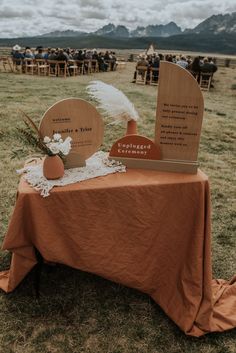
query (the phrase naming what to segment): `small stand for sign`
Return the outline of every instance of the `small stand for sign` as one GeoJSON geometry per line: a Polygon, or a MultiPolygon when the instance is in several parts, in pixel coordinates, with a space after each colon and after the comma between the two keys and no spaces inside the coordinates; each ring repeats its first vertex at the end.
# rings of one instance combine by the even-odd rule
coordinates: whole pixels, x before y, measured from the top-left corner
{"type": "Polygon", "coordinates": [[[198,164],[197,160],[204,107],[203,96],[196,80],[188,71],[175,64],[167,62],[161,62],[160,67],[156,117],[155,137],[154,142],[140,135],[128,135],[118,140],[112,147],[109,155],[111,159],[119,160],[128,167],[135,168],[153,169],[163,171],[197,174],[198,164]]]}
{"type": "Polygon", "coordinates": [[[66,157],[65,168],[81,167],[86,165],[86,160],[96,152],[102,144],[104,132],[103,121],[100,115],[94,106],[85,100],[74,98],[68,98],[70,99],[65,99],[58,102],[48,109],[42,118],[39,129],[42,137],[49,136],[50,138],[56,133],[61,133],[63,140],[69,135],[72,139],[72,148],[70,154],[66,157]]]}

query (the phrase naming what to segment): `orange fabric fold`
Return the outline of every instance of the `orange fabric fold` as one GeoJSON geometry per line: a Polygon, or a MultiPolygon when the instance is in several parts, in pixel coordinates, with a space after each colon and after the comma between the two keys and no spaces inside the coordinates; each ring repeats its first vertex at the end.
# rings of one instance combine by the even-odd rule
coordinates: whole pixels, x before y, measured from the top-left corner
{"type": "Polygon", "coordinates": [[[127,173],[109,175],[54,189],[49,197],[44,199],[22,179],[19,185],[17,201],[2,248],[13,252],[12,262],[9,272],[0,272],[0,288],[7,292],[14,290],[36,263],[33,247],[37,248],[46,260],[64,264],[85,271],[90,272],[119,283],[132,287],[149,294],[163,309],[170,318],[188,335],[199,336],[211,331],[223,331],[236,326],[236,283],[235,278],[228,282],[221,280],[212,281],[211,254],[211,217],[209,184],[207,176],[200,171],[195,175],[179,174],[142,170],[128,170],[127,173]]]}

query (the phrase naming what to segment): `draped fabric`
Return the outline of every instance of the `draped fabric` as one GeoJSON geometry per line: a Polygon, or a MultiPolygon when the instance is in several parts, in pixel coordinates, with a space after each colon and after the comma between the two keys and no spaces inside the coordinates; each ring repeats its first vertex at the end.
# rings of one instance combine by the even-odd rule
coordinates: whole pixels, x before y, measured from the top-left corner
{"type": "Polygon", "coordinates": [[[236,326],[236,277],[229,282],[222,280],[212,280],[211,253],[211,208],[208,177],[199,170],[197,175],[177,174],[143,170],[128,170],[127,173],[119,173],[84,181],[80,183],[52,189],[50,197],[43,198],[22,179],[19,185],[16,204],[2,248],[12,252],[12,262],[9,270],[0,273],[0,287],[6,292],[12,292],[36,263],[33,248],[37,248],[45,260],[63,264],[85,271],[90,272],[149,294],[163,309],[170,318],[188,335],[200,336],[208,332],[228,330],[236,326]]]}

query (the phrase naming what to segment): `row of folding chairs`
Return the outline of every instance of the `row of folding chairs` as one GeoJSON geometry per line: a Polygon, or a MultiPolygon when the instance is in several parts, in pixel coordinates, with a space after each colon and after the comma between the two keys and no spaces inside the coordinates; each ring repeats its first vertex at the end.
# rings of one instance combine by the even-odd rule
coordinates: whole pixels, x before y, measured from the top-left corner
{"type": "Polygon", "coordinates": [[[157,86],[158,84],[159,68],[149,68],[145,66],[138,66],[136,67],[135,78],[135,83],[144,85],[148,84],[150,85],[157,86]]]}
{"type": "Polygon", "coordinates": [[[7,72],[7,64],[11,72],[21,73],[33,75],[48,76],[62,76],[60,77],[73,76],[86,74],[90,74],[94,72],[99,72],[99,66],[97,60],[85,60],[77,61],[79,60],[63,61],[54,60],[36,59],[16,59],[7,57],[9,58],[5,58],[4,65],[7,72]]]}
{"type": "Polygon", "coordinates": [[[202,91],[209,91],[211,87],[213,78],[213,73],[211,72],[201,72],[200,74],[192,71],[189,72],[192,74],[199,84],[200,87],[202,91]]]}
{"type": "Polygon", "coordinates": [[[3,71],[8,72],[8,71],[12,72],[13,70],[13,64],[11,58],[12,57],[6,56],[0,56],[0,71],[3,71]]]}
{"type": "MultiPolygon", "coordinates": [[[[159,68],[149,68],[146,66],[137,66],[136,68],[135,79],[135,83],[145,85],[147,84],[157,86],[158,84],[159,68]]],[[[201,72],[203,73],[197,74],[191,71],[191,73],[197,81],[199,84],[201,90],[209,91],[211,86],[212,85],[213,73],[201,72]]]]}

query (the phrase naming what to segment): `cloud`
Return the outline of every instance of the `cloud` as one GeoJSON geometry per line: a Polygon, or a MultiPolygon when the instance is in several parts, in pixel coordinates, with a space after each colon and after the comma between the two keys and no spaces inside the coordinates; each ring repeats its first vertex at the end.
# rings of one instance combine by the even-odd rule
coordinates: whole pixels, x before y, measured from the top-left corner
{"type": "Polygon", "coordinates": [[[100,11],[92,10],[82,10],[82,14],[85,18],[90,19],[97,19],[104,20],[108,17],[107,16],[104,12],[100,11]]]}
{"type": "Polygon", "coordinates": [[[26,33],[29,35],[36,35],[57,30],[63,30],[70,29],[90,32],[94,31],[110,22],[116,25],[120,24],[125,26],[130,29],[134,29],[138,26],[143,26],[159,24],[164,24],[173,21],[183,29],[187,27],[192,28],[211,15],[236,11],[236,4],[235,0],[164,0],[128,0],[122,2],[119,0],[69,0],[21,0],[20,2],[16,0],[0,0],[0,37],[4,37],[21,36],[26,33]]]}
{"type": "Polygon", "coordinates": [[[86,8],[88,7],[96,9],[106,9],[107,7],[106,0],[105,2],[101,0],[79,0],[80,7],[82,8],[86,8]]]}
{"type": "Polygon", "coordinates": [[[34,16],[32,15],[34,14],[32,10],[21,10],[21,11],[13,9],[14,8],[9,7],[5,7],[0,10],[0,18],[4,19],[19,18],[25,18],[27,19],[34,16]]]}

